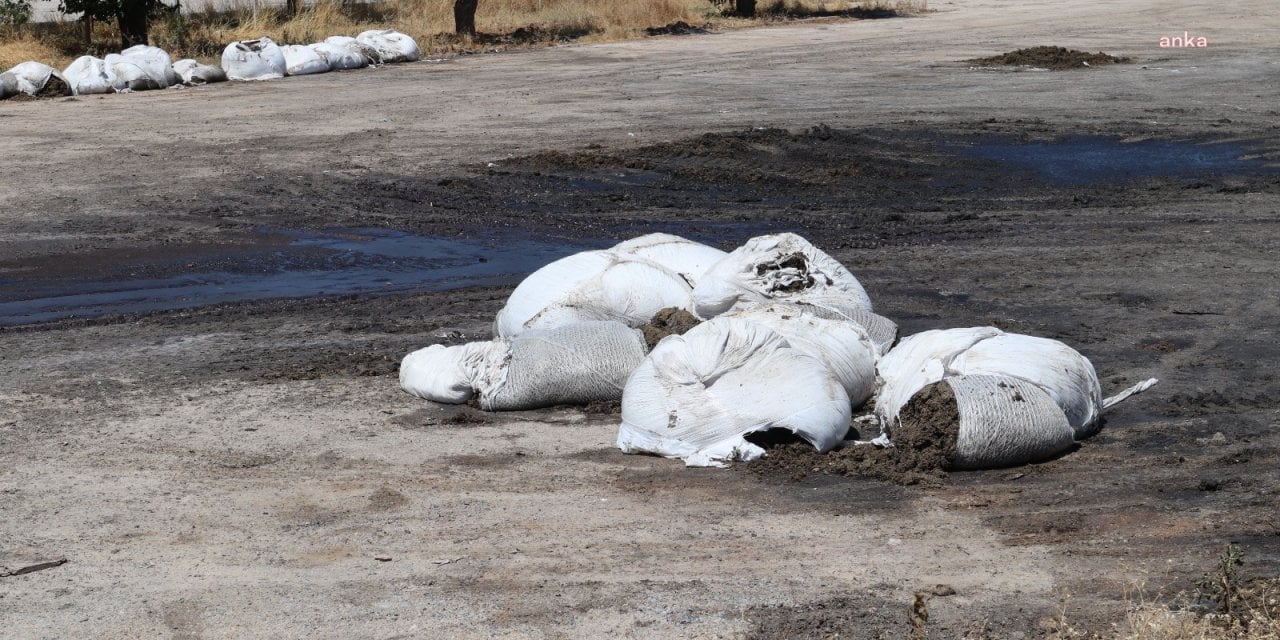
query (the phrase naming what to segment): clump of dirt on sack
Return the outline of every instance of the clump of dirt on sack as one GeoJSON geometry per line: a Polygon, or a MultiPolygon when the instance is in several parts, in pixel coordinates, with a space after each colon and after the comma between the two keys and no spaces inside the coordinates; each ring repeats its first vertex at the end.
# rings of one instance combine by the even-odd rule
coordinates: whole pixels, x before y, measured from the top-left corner
{"type": "Polygon", "coordinates": [[[901,485],[938,484],[945,478],[955,455],[959,428],[959,413],[954,393],[948,384],[940,382],[926,387],[916,394],[899,413],[900,423],[891,435],[895,446],[882,448],[871,445],[849,445],[842,449],[824,454],[817,452],[812,445],[796,438],[776,443],[749,437],[753,441],[767,449],[767,457],[741,466],[749,471],[763,476],[782,477],[798,481],[811,474],[863,477],[881,480],[901,485]]]}
{"type": "Polygon", "coordinates": [[[695,326],[701,323],[701,320],[686,310],[674,307],[670,307],[657,311],[648,323],[639,327],[643,334],[648,349],[652,350],[658,342],[669,335],[682,335],[695,326]]]}
{"type": "Polygon", "coordinates": [[[989,57],[967,60],[970,64],[987,67],[1010,66],[1019,66],[1043,68],[1051,70],[1064,70],[1089,68],[1131,62],[1131,58],[1114,56],[1101,52],[1093,53],[1050,46],[1037,46],[1013,51],[989,57]]]}

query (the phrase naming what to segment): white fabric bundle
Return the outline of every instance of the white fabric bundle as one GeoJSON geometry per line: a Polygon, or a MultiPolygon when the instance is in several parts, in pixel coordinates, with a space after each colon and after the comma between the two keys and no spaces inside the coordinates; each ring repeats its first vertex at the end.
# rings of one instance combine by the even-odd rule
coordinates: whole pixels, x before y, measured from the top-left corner
{"type": "Polygon", "coordinates": [[[587,320],[615,320],[634,327],[649,321],[657,311],[671,307],[687,309],[691,306],[689,285],[681,276],[659,264],[639,257],[605,250],[578,253],[548,264],[527,277],[517,286],[495,320],[495,334],[504,337],[514,336],[530,329],[550,328],[587,320]]]}
{"type": "Polygon", "coordinates": [[[285,45],[281,47],[286,63],[286,73],[291,76],[304,75],[329,72],[331,68],[329,62],[325,56],[312,47],[301,45],[285,45]]]}
{"type": "Polygon", "coordinates": [[[879,354],[878,348],[862,327],[852,321],[815,314],[810,307],[780,303],[771,303],[729,312],[719,317],[741,319],[762,325],[780,334],[792,347],[821,361],[832,375],[841,383],[854,407],[861,405],[874,393],[876,378],[876,364],[879,354]]]}
{"type": "Polygon", "coordinates": [[[625,453],[646,452],[684,460],[688,466],[722,466],[734,460],[753,460],[764,454],[764,450],[744,438],[745,434],[779,428],[791,431],[825,453],[838,445],[848,431],[851,413],[850,401],[843,387],[820,361],[791,346],[782,336],[762,325],[738,318],[720,318],[700,324],[682,336],[670,336],[659,343],[628,380],[622,398],[622,420],[616,444],[625,453]]]}
{"type": "Polygon", "coordinates": [[[361,68],[378,63],[379,59],[377,51],[348,36],[332,36],[321,42],[309,46],[325,56],[333,70],[341,70],[361,68]]]}
{"type": "Polygon", "coordinates": [[[417,43],[409,36],[394,30],[369,30],[359,34],[355,39],[360,43],[376,51],[382,63],[390,63],[411,62],[419,60],[420,52],[417,43]]]}
{"type": "Polygon", "coordinates": [[[698,282],[693,294],[696,314],[709,319],[732,309],[770,301],[803,302],[840,311],[858,309],[868,311],[872,309],[871,301],[858,281],[844,266],[796,234],[784,233],[752,238],[710,268],[698,282]]]}
{"type": "Polygon", "coordinates": [[[202,64],[192,59],[184,59],[173,63],[173,69],[177,73],[183,84],[190,85],[199,85],[227,81],[227,75],[222,69],[216,66],[202,64]]]}
{"type": "Polygon", "coordinates": [[[287,69],[283,53],[278,45],[267,36],[259,39],[233,42],[224,49],[221,60],[223,69],[229,79],[246,81],[278,79],[284,77],[287,69]]]}
{"type": "Polygon", "coordinates": [[[71,63],[62,73],[67,80],[73,95],[83,95],[115,93],[117,81],[115,74],[105,60],[91,56],[81,56],[71,63]]]}
{"type": "Polygon", "coordinates": [[[614,252],[640,257],[659,264],[681,276],[691,287],[695,286],[705,272],[713,265],[728,255],[724,251],[671,234],[659,233],[652,233],[620,243],[609,249],[614,252]]]}
{"type": "Polygon", "coordinates": [[[29,61],[17,64],[3,74],[9,78],[1,82],[6,85],[11,85],[15,93],[22,93],[33,96],[45,92],[52,79],[56,80],[69,87],[69,84],[59,71],[42,63],[29,61]]]}
{"type": "Polygon", "coordinates": [[[401,385],[408,392],[426,399],[446,403],[462,403],[477,395],[481,409],[493,411],[531,409],[559,404],[584,404],[595,401],[619,400],[628,377],[644,358],[646,345],[640,332],[617,322],[583,322],[543,331],[528,331],[517,337],[448,347],[434,345],[411,353],[403,359],[400,370],[401,385]]]}

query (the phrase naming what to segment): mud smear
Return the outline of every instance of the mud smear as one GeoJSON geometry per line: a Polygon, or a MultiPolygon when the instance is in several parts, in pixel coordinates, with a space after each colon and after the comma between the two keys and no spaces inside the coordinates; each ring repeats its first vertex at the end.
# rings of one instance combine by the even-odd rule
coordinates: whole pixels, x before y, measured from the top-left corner
{"type": "Polygon", "coordinates": [[[1030,67],[1055,70],[1084,69],[1131,62],[1131,58],[1114,56],[1101,52],[1093,53],[1050,46],[1040,46],[1022,49],[990,57],[967,60],[972,64],[986,67],[1007,66],[1030,67]]]}

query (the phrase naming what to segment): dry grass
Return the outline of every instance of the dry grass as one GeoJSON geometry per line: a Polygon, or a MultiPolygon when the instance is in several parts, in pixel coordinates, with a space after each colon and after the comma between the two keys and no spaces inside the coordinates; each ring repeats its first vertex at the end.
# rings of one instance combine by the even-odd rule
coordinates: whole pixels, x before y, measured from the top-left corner
{"type": "MultiPolygon", "coordinates": [[[[592,42],[619,40],[644,36],[645,29],[682,21],[690,24],[734,28],[794,17],[850,14],[851,9],[910,12],[925,12],[927,0],[868,0],[864,2],[837,0],[763,0],[759,5],[760,19],[744,20],[724,14],[731,3],[720,0],[480,0],[476,23],[483,35],[473,40],[453,37],[452,3],[444,0],[389,0],[367,4],[343,4],[338,0],[324,0],[292,17],[284,15],[283,7],[266,7],[253,11],[251,0],[243,0],[244,4],[223,12],[199,11],[158,19],[151,24],[151,44],[168,50],[174,58],[192,57],[206,61],[216,61],[225,45],[233,41],[268,36],[280,43],[312,43],[333,35],[355,35],[363,30],[393,28],[413,36],[427,54],[500,46],[534,45],[569,40],[592,42]]],[[[39,60],[61,69],[80,54],[103,55],[118,49],[118,33],[110,23],[96,23],[90,45],[84,43],[81,22],[28,25],[22,33],[0,31],[0,70],[25,60],[39,60]]]]}

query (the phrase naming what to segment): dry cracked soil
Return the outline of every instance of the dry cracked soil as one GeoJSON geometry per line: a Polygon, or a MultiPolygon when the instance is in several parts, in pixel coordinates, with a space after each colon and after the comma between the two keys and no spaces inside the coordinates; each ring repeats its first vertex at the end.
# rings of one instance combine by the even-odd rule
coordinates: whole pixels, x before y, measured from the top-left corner
{"type": "Polygon", "coordinates": [[[1266,578],[1280,574],[1280,380],[1280,294],[1280,22],[1268,0],[1203,2],[953,0],[916,17],[792,23],[768,28],[464,57],[263,83],[0,104],[0,554],[0,625],[6,637],[628,638],[907,638],[914,593],[929,589],[927,637],[1028,638],[1072,628],[1108,635],[1137,600],[1174,601],[1234,542],[1244,550],[1246,572],[1266,578]],[[501,414],[427,404],[398,390],[398,358],[420,346],[488,338],[493,316],[521,274],[556,256],[652,231],[675,232],[728,249],[754,234],[795,230],[848,265],[902,332],[987,324],[1067,341],[1093,360],[1107,393],[1151,376],[1161,384],[1111,410],[1104,429],[1067,456],[1024,468],[946,475],[909,486],[791,466],[774,473],[684,468],[679,462],[616,451],[617,407],[563,408],[501,414]],[[964,61],[1040,45],[1124,55],[1131,63],[1084,70],[978,69],[964,61]],[[1159,38],[1187,30],[1210,41],[1205,49],[1159,49],[1159,38]]]}

